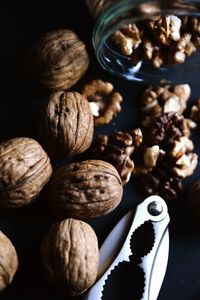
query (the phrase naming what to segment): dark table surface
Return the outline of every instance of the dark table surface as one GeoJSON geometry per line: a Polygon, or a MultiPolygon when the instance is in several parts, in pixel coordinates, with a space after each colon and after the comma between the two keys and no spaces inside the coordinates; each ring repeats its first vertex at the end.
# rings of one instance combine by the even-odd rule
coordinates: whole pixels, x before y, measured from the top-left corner
{"type": "MultiPolygon", "coordinates": [[[[46,1],[24,1],[15,1],[2,1],[0,7],[0,35],[1,39],[0,54],[0,70],[1,74],[0,89],[0,141],[19,136],[31,137],[37,139],[36,121],[42,104],[48,99],[48,93],[34,90],[23,76],[24,58],[31,44],[46,32],[58,28],[67,28],[75,31],[78,35],[87,45],[91,63],[87,72],[77,85],[72,88],[78,92],[85,82],[95,78],[111,81],[122,94],[124,98],[121,112],[110,125],[104,126],[96,129],[95,134],[102,133],[110,133],[117,129],[126,131],[138,126],[140,112],[140,99],[142,92],[146,87],[145,85],[128,82],[110,75],[101,68],[96,61],[91,43],[91,39],[93,24],[92,20],[82,0],[64,1],[58,0],[54,2],[46,1]]],[[[11,239],[17,250],[19,258],[19,268],[12,284],[0,296],[1,300],[13,300],[17,299],[24,300],[41,299],[56,300],[67,299],[56,292],[47,283],[42,266],[39,245],[45,233],[56,220],[52,215],[43,193],[36,201],[26,207],[15,210],[0,210],[0,229],[11,239]]],[[[187,204],[187,195],[190,184],[200,177],[200,169],[199,165],[192,176],[185,181],[185,189],[178,199],[171,204],[169,210],[171,221],[169,226],[170,242],[169,260],[165,279],[158,300],[200,300],[200,229],[193,223],[187,204]]],[[[124,195],[121,203],[113,212],[104,217],[100,217],[89,222],[93,227],[101,244],[106,236],[119,219],[128,211],[142,201],[144,197],[132,178],[124,189],[124,195]]],[[[193,102],[200,94],[199,86],[196,82],[191,84],[192,93],[189,104],[193,102]]],[[[200,154],[200,143],[197,130],[192,136],[195,146],[195,151],[200,154]]],[[[61,162],[52,162],[56,164],[61,162]]]]}

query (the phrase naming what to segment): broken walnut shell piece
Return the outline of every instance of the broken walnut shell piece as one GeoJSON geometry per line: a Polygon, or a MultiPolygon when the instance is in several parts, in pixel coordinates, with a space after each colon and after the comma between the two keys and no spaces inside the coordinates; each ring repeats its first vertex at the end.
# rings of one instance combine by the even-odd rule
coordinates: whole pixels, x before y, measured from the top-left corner
{"type": "Polygon", "coordinates": [[[30,138],[20,137],[11,139],[0,144],[0,207],[11,208],[16,208],[24,206],[35,200],[45,185],[49,180],[52,173],[52,169],[49,157],[38,142],[30,138]]]}
{"type": "Polygon", "coordinates": [[[94,125],[96,126],[110,123],[114,116],[116,116],[121,110],[121,103],[123,99],[119,92],[113,92],[114,88],[112,84],[108,82],[105,82],[99,79],[96,79],[85,85],[82,91],[82,95],[89,101],[94,119],[94,125]]]}
{"type": "Polygon", "coordinates": [[[49,89],[55,91],[68,89],[76,83],[82,76],[86,71],[88,67],[89,63],[89,59],[86,48],[84,42],[80,40],[76,33],[70,30],[64,29],[58,29],[53,31],[52,31],[45,34],[41,37],[32,49],[29,58],[31,61],[32,70],[34,79],[44,88],[49,89]]]}
{"type": "Polygon", "coordinates": [[[116,169],[112,165],[107,162],[99,160],[89,160],[70,164],[59,168],[55,171],[49,184],[48,195],[52,209],[56,216],[60,217],[70,217],[85,220],[108,214],[116,208],[122,199],[123,190],[120,177],[116,169]]]}
{"type": "Polygon", "coordinates": [[[39,126],[39,134],[42,142],[49,155],[55,158],[65,158],[82,153],[89,148],[92,141],[94,128],[93,116],[88,102],[86,98],[77,92],[70,92],[61,91],[52,93],[47,104],[42,111],[39,126]]]}
{"type": "Polygon", "coordinates": [[[51,284],[54,285],[57,290],[64,294],[74,297],[80,295],[85,291],[95,282],[97,275],[99,260],[98,240],[94,231],[90,225],[80,220],[69,218],[71,219],[66,219],[58,223],[54,223],[41,244],[41,252],[44,268],[51,284]]]}
{"type": "Polygon", "coordinates": [[[8,285],[10,285],[18,268],[18,257],[15,248],[9,238],[1,231],[0,232],[0,292],[4,290],[8,285]]]}

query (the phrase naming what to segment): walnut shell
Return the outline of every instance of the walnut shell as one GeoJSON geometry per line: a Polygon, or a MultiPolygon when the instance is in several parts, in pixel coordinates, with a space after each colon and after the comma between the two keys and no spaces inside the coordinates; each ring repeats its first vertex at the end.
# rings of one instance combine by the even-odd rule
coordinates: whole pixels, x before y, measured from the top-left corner
{"type": "Polygon", "coordinates": [[[40,122],[39,126],[40,136],[43,144],[48,153],[54,157],[67,157],[79,154],[83,152],[88,149],[92,141],[94,128],[93,117],[88,101],[83,96],[76,92],[68,92],[60,91],[52,94],[47,105],[42,113],[40,122]]]}
{"type": "Polygon", "coordinates": [[[89,64],[89,59],[85,45],[78,37],[75,32],[65,29],[58,29],[45,34],[39,40],[33,48],[30,55],[31,62],[33,69],[33,74],[35,78],[39,82],[42,87],[56,91],[69,89],[72,86],[80,79],[87,69],[89,64]]]}
{"type": "Polygon", "coordinates": [[[66,219],[61,222],[54,224],[49,232],[42,242],[41,247],[41,252],[45,270],[51,283],[64,293],[72,296],[76,296],[82,293],[92,285],[96,279],[97,275],[99,258],[98,241],[94,231],[90,225],[82,221],[74,219],[66,219]]]}
{"type": "Polygon", "coordinates": [[[18,259],[17,254],[15,248],[9,238],[1,231],[0,232],[0,291],[4,290],[8,285],[10,285],[17,270],[18,266],[18,259]]]}
{"type": "Polygon", "coordinates": [[[0,144],[0,207],[15,208],[23,206],[34,200],[38,195],[44,186],[48,181],[52,173],[52,169],[49,158],[46,153],[43,149],[38,142],[30,138],[20,137],[11,139],[0,144]]]}
{"type": "Polygon", "coordinates": [[[55,171],[49,184],[48,193],[52,208],[56,215],[64,217],[66,216],[84,220],[108,214],[110,212],[116,208],[120,202],[122,198],[123,189],[120,177],[116,169],[110,164],[104,161],[98,160],[88,160],[86,161],[74,163],[61,167],[55,171]]]}

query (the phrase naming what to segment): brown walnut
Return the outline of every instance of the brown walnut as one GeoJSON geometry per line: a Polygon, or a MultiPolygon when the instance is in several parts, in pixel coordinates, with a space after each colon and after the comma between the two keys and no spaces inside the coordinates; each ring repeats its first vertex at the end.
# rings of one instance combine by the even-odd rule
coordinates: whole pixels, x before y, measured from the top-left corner
{"type": "Polygon", "coordinates": [[[26,205],[35,199],[39,194],[44,186],[48,181],[52,173],[52,169],[49,158],[46,153],[43,149],[38,142],[30,138],[21,137],[11,139],[0,144],[0,207],[15,208],[20,207],[26,205]]]}
{"type": "Polygon", "coordinates": [[[10,285],[17,270],[18,266],[18,259],[17,254],[15,248],[11,242],[9,238],[0,231],[0,292],[5,289],[8,285],[10,285]]]}
{"type": "Polygon", "coordinates": [[[80,79],[87,69],[89,64],[89,58],[87,53],[85,44],[82,42],[74,32],[66,29],[60,29],[44,34],[46,35],[42,36],[33,48],[30,54],[31,63],[33,67],[33,74],[35,78],[39,83],[42,87],[53,90],[64,90],[68,89],[76,83],[80,79]]]}
{"type": "Polygon", "coordinates": [[[70,164],[61,167],[55,171],[49,184],[48,194],[52,208],[56,215],[64,217],[71,217],[85,220],[108,214],[110,212],[115,209],[121,200],[123,191],[121,180],[117,170],[110,164],[104,161],[98,160],[89,160],[70,164]]]}
{"type": "Polygon", "coordinates": [[[39,126],[40,136],[43,144],[48,153],[54,157],[67,157],[79,154],[83,152],[88,149],[91,143],[93,136],[94,125],[93,122],[93,118],[88,101],[83,96],[76,92],[69,92],[59,91],[52,94],[47,105],[42,112],[40,121],[39,126]]]}
{"type": "Polygon", "coordinates": [[[59,223],[54,224],[49,232],[42,242],[41,247],[41,252],[45,270],[50,281],[61,292],[71,296],[76,296],[82,293],[92,285],[96,279],[97,275],[99,258],[98,241],[94,231],[90,225],[82,221],[70,218],[72,219],[66,219],[59,223]]]}

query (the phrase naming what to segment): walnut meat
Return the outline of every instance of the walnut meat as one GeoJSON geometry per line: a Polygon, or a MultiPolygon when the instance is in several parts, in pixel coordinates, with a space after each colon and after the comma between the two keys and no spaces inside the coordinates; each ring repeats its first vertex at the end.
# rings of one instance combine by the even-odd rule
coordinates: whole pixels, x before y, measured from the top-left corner
{"type": "Polygon", "coordinates": [[[4,290],[8,285],[10,285],[17,270],[18,266],[18,259],[17,254],[15,248],[9,239],[9,238],[0,231],[0,291],[4,290]]]}
{"type": "Polygon", "coordinates": [[[52,94],[47,105],[42,112],[40,121],[39,126],[39,133],[43,144],[48,153],[54,157],[67,157],[79,154],[85,151],[90,146],[93,136],[94,125],[93,122],[93,116],[88,102],[83,96],[76,92],[68,92],[60,91],[52,94]]]}
{"type": "Polygon", "coordinates": [[[100,216],[105,215],[114,210],[121,201],[123,189],[120,177],[116,169],[110,164],[104,161],[98,160],[88,160],[86,161],[74,163],[61,167],[55,171],[49,184],[48,194],[52,208],[56,215],[64,217],[71,217],[85,220],[88,219],[100,216]]]}
{"type": "Polygon", "coordinates": [[[76,296],[82,293],[92,285],[96,279],[97,275],[99,258],[98,241],[94,231],[90,225],[82,221],[70,218],[72,219],[66,219],[59,223],[54,224],[49,232],[42,242],[41,247],[41,252],[45,270],[50,281],[61,292],[71,296],[76,296]]]}
{"type": "Polygon", "coordinates": [[[15,208],[20,207],[26,205],[32,201],[37,197],[44,186],[48,181],[52,173],[52,169],[49,158],[46,153],[37,141],[33,140],[33,139],[21,137],[22,138],[14,138],[10,140],[4,142],[0,144],[0,207],[15,208]]]}
{"type": "Polygon", "coordinates": [[[94,125],[96,126],[110,123],[115,116],[121,111],[121,103],[123,99],[120,93],[116,92],[113,92],[114,86],[109,82],[105,82],[99,79],[96,79],[85,85],[82,91],[82,95],[87,98],[88,102],[89,101],[93,116],[94,116],[94,125]]]}
{"type": "Polygon", "coordinates": [[[35,78],[39,83],[42,87],[53,90],[64,90],[68,89],[76,83],[81,77],[87,69],[89,64],[89,60],[85,45],[78,37],[74,32],[66,29],[60,29],[45,34],[40,39],[32,50],[30,55],[31,63],[33,67],[33,74],[35,78]]]}

